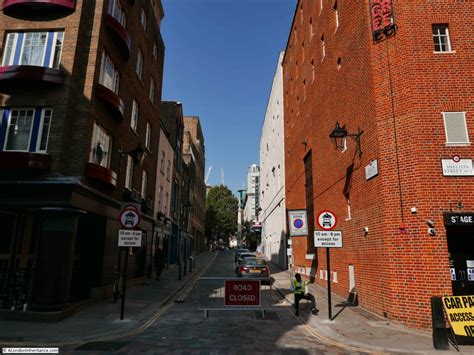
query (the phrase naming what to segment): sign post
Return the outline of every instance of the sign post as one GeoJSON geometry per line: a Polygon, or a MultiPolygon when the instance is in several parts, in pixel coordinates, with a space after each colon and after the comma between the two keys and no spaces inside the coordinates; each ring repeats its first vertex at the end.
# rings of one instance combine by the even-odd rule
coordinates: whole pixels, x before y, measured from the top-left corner
{"type": "Polygon", "coordinates": [[[122,291],[121,313],[120,320],[124,319],[126,284],[128,264],[128,256],[129,254],[127,250],[130,247],[137,247],[141,246],[142,231],[134,230],[140,222],[140,210],[134,205],[130,204],[125,206],[120,213],[119,220],[123,229],[119,230],[118,242],[119,250],[119,260],[122,259],[120,258],[122,248],[125,252],[124,269],[122,291]]]}
{"type": "Polygon", "coordinates": [[[322,247],[326,248],[327,277],[328,305],[328,319],[332,321],[331,288],[331,280],[330,257],[330,248],[342,248],[342,231],[336,231],[332,230],[336,227],[337,222],[337,218],[335,214],[328,210],[324,210],[319,213],[317,220],[318,226],[324,231],[314,231],[314,243],[315,247],[322,247]]]}

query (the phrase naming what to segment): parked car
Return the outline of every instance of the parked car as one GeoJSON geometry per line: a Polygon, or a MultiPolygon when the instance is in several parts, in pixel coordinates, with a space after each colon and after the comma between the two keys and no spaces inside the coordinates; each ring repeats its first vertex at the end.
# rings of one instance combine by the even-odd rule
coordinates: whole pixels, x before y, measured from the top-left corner
{"type": "Polygon", "coordinates": [[[237,273],[238,277],[256,279],[260,279],[262,284],[266,284],[270,282],[270,273],[268,265],[264,259],[252,258],[245,258],[240,265],[237,273]]]}
{"type": "Polygon", "coordinates": [[[256,255],[252,253],[243,253],[241,254],[240,254],[236,262],[236,274],[238,271],[239,267],[245,259],[250,258],[256,258],[256,255]]]}
{"type": "Polygon", "coordinates": [[[233,261],[237,262],[240,256],[240,254],[245,253],[249,253],[251,252],[247,249],[240,248],[235,250],[235,260],[233,261]]]}

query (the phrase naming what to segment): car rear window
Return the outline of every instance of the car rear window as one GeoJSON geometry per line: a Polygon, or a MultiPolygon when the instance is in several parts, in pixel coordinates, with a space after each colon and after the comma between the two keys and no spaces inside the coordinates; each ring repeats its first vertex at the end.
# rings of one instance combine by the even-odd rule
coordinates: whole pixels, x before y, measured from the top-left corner
{"type": "Polygon", "coordinates": [[[245,260],[245,264],[248,265],[254,265],[261,266],[265,266],[266,264],[265,260],[261,259],[257,259],[249,258],[245,260]]]}
{"type": "Polygon", "coordinates": [[[244,258],[255,258],[255,255],[253,254],[241,254],[241,256],[239,256],[243,259],[244,258]]]}

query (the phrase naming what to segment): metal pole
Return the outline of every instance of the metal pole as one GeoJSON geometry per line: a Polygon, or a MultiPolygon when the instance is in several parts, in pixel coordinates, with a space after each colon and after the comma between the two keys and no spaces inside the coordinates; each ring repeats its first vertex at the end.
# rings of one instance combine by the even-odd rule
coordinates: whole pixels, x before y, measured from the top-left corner
{"type": "Polygon", "coordinates": [[[127,248],[122,248],[125,249],[125,262],[124,269],[123,284],[122,295],[121,314],[121,318],[119,319],[123,320],[124,318],[125,297],[126,289],[127,268],[128,266],[128,257],[129,251],[128,253],[127,248]]]}
{"type": "Polygon", "coordinates": [[[330,248],[326,248],[327,260],[327,280],[328,300],[328,317],[332,322],[332,316],[331,297],[331,282],[330,277],[331,279],[330,268],[330,248]]]}

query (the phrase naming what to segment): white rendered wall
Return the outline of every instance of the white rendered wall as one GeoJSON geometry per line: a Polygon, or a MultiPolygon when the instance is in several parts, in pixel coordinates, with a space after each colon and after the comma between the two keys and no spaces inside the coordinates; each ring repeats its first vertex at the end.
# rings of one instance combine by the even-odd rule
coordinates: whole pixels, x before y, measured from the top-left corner
{"type": "Polygon", "coordinates": [[[286,217],[285,196],[284,131],[283,85],[282,64],[282,60],[285,52],[281,52],[279,58],[268,103],[261,135],[260,146],[260,206],[262,210],[259,218],[262,223],[262,245],[265,256],[269,259],[283,267],[286,267],[286,217]]]}

